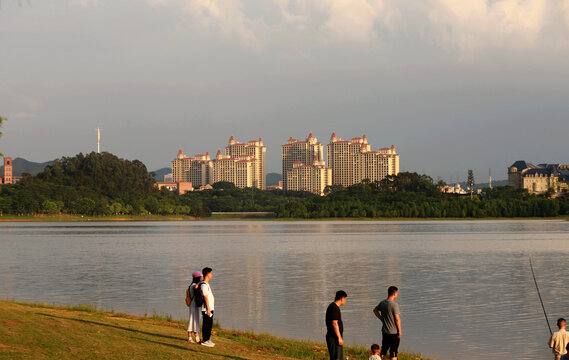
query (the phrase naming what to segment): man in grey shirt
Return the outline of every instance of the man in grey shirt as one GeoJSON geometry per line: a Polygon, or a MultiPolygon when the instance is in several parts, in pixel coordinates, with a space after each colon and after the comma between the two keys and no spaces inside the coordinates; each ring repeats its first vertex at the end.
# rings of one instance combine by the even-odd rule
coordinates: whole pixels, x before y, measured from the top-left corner
{"type": "Polygon", "coordinates": [[[380,353],[382,360],[386,360],[388,350],[390,350],[390,358],[393,360],[397,360],[398,349],[402,333],[399,305],[395,301],[398,296],[398,288],[394,286],[390,286],[388,290],[388,297],[376,306],[373,311],[375,315],[382,323],[382,344],[380,353]]]}

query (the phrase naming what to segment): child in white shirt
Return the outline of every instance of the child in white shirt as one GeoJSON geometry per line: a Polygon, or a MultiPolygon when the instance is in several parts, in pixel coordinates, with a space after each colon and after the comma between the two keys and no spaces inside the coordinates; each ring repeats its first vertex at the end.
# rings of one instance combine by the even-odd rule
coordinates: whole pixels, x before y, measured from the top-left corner
{"type": "Polygon", "coordinates": [[[371,347],[371,355],[368,360],[381,360],[380,351],[380,346],[377,344],[373,344],[371,347]]]}

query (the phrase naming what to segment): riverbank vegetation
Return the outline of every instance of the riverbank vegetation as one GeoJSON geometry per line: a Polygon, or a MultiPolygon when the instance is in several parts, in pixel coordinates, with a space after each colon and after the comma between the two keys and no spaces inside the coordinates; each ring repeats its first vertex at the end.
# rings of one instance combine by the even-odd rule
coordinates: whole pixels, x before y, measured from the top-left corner
{"type": "Polygon", "coordinates": [[[556,217],[569,214],[569,198],[550,199],[546,196],[529,195],[527,191],[506,186],[487,189],[472,197],[468,195],[445,194],[440,191],[440,185],[436,185],[429,176],[412,173],[401,173],[396,176],[390,176],[379,182],[366,181],[346,188],[340,187],[329,188],[329,194],[324,197],[315,197],[302,201],[292,201],[275,209],[275,216],[279,218],[343,218],[348,217],[369,218],[478,218],[556,217]]]}
{"type": "Polygon", "coordinates": [[[266,213],[271,213],[276,218],[309,219],[344,218],[390,219],[395,218],[423,219],[444,218],[507,218],[556,217],[569,215],[569,197],[549,198],[548,194],[542,196],[530,195],[524,190],[517,190],[507,186],[486,189],[473,197],[440,192],[442,184],[435,184],[429,176],[406,172],[377,182],[366,181],[349,187],[331,186],[326,189],[326,196],[318,196],[308,192],[275,190],[267,191],[252,188],[240,189],[230,183],[222,182],[214,184],[211,190],[189,192],[181,196],[164,189],[159,191],[154,185],[154,180],[142,162],[125,160],[108,153],[91,154],[59,159],[35,176],[25,174],[19,183],[0,186],[0,215],[16,216],[19,220],[32,216],[41,220],[53,217],[60,219],[125,220],[155,220],[157,216],[163,216],[167,219],[212,218],[250,218],[243,214],[233,217],[227,213],[262,212],[266,214],[257,218],[270,218],[266,213]],[[220,213],[212,217],[212,212],[220,213]]]}
{"type": "Polygon", "coordinates": [[[212,190],[190,192],[181,197],[163,188],[160,192],[154,185],[154,178],[148,174],[145,164],[137,160],[132,161],[121,159],[109,153],[98,154],[94,152],[86,155],[80,154],[74,157],[58,159],[51,165],[35,176],[24,174],[21,181],[12,185],[1,185],[0,190],[0,214],[53,216],[57,215],[70,216],[82,215],[107,217],[125,215],[133,216],[178,215],[202,218],[211,216],[211,212],[252,212],[257,211],[271,212],[279,205],[291,200],[298,200],[315,195],[303,192],[262,191],[258,189],[239,189],[228,183],[217,183],[212,190]]]}
{"type": "MultiPolygon", "coordinates": [[[[279,338],[269,335],[214,328],[213,340],[217,344],[213,349],[187,342],[186,324],[181,321],[172,321],[171,316],[154,314],[142,317],[98,310],[89,305],[63,306],[24,303],[9,301],[0,301],[0,359],[20,359],[24,358],[43,359],[128,359],[136,358],[147,359],[266,359],[311,359],[318,360],[327,358],[326,344],[307,341],[298,341],[279,338]]],[[[344,353],[352,359],[368,359],[368,347],[359,346],[347,346],[344,353]]],[[[424,360],[422,356],[400,353],[399,360],[424,360]]]]}

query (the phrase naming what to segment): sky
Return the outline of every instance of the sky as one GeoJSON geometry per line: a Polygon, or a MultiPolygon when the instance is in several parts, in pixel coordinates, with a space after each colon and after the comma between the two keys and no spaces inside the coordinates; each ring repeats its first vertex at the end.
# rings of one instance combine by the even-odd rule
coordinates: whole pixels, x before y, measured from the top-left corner
{"type": "Polygon", "coordinates": [[[303,140],[311,131],[325,146],[334,130],[339,138],[348,139],[366,134],[373,150],[395,144],[403,171],[415,171],[451,182],[466,180],[468,168],[474,170],[477,183],[486,182],[490,168],[494,179],[506,179],[507,166],[518,160],[569,164],[569,0],[86,0],[0,0],[0,115],[9,119],[3,126],[0,153],[39,162],[96,150],[96,128],[102,128],[101,149],[131,160],[142,160],[150,170],[168,167],[180,148],[187,155],[223,150],[232,134],[241,142],[262,137],[267,149],[267,172],[281,172],[280,148],[290,136],[303,140]]]}

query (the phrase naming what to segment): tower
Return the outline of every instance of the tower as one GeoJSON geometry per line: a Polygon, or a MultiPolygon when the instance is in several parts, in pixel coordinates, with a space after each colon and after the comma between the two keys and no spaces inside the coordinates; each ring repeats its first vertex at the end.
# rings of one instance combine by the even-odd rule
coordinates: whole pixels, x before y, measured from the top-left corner
{"type": "Polygon", "coordinates": [[[491,172],[491,168],[489,168],[489,188],[492,189],[492,181],[491,172]]]}
{"type": "Polygon", "coordinates": [[[100,154],[100,130],[98,127],[97,132],[97,153],[100,154]]]}
{"type": "Polygon", "coordinates": [[[4,157],[4,174],[3,183],[6,184],[11,184],[13,183],[12,172],[12,158],[10,157],[4,157]]]}

